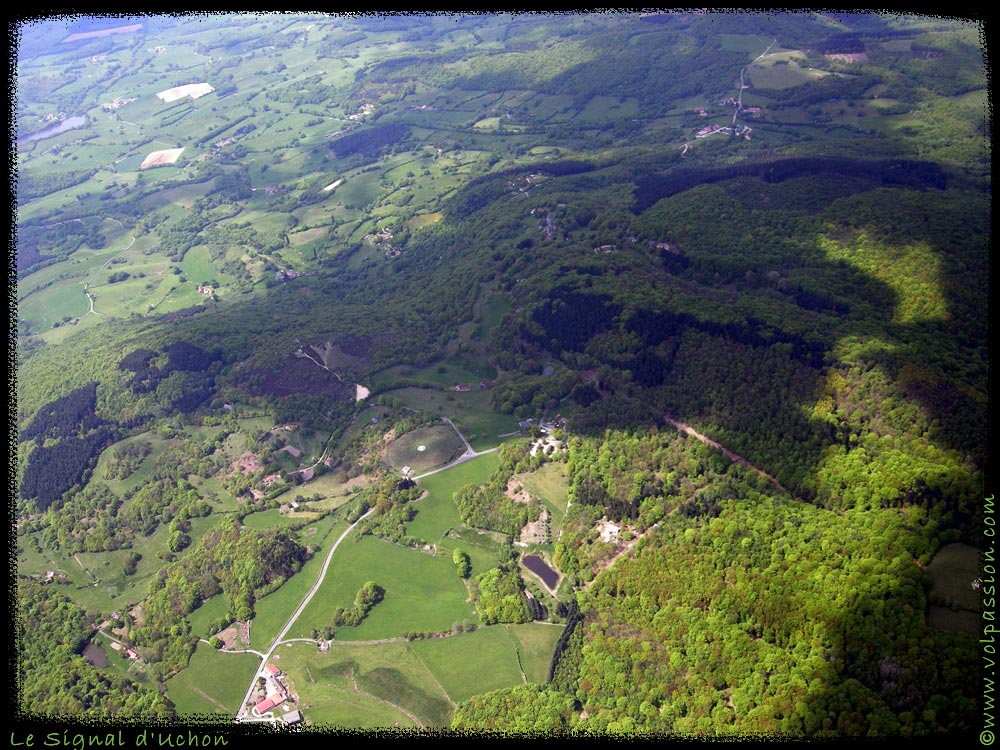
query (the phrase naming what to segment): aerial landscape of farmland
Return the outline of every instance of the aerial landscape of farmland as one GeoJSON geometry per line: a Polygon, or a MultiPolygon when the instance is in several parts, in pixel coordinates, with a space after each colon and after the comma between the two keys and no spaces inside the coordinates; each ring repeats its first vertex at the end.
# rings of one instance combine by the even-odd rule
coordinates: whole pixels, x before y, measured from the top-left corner
{"type": "Polygon", "coordinates": [[[985,21],[975,18],[867,11],[408,12],[404,13],[228,12],[12,18],[12,329],[11,530],[15,671],[11,745],[142,744],[200,743],[281,730],[295,742],[335,735],[742,739],[936,737],[991,738],[992,511],[989,353],[990,119],[985,21]]]}

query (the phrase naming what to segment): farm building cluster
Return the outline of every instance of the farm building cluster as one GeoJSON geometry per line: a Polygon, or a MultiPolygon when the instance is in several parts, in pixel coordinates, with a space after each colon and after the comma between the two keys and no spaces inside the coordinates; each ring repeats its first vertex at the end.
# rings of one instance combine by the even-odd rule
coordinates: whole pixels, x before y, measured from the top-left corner
{"type": "Polygon", "coordinates": [[[269,712],[274,717],[274,709],[280,707],[284,713],[280,714],[280,720],[286,724],[299,724],[303,719],[300,711],[292,707],[296,699],[290,692],[283,678],[284,674],[275,664],[267,664],[258,675],[259,685],[254,697],[254,715],[264,719],[269,712]]]}

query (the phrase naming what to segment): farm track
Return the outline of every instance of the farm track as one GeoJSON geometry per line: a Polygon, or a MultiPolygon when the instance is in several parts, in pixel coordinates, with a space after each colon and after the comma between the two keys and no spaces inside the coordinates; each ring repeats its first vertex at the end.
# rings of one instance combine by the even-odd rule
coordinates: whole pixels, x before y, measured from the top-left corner
{"type": "Polygon", "coordinates": [[[699,440],[704,443],[720,450],[732,461],[754,472],[767,479],[778,489],[790,497],[795,497],[792,493],[769,474],[755,466],[747,459],[733,452],[714,440],[700,433],[690,426],[664,413],[663,418],[677,429],[699,440]]]}

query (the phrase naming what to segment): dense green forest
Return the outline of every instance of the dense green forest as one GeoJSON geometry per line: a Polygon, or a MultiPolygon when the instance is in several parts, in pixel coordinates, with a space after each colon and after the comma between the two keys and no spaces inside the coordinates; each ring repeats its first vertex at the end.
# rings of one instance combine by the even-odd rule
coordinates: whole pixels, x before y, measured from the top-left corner
{"type": "MultiPolygon", "coordinates": [[[[242,628],[276,637],[342,533],[349,558],[330,558],[337,594],[319,593],[309,632],[385,645],[428,635],[420,663],[433,665],[438,644],[498,632],[514,650],[519,678],[503,689],[466,690],[437,675],[439,693],[382,665],[377,684],[351,658],[314,669],[393,706],[450,705],[446,729],[532,735],[877,737],[978,735],[984,712],[978,639],[979,587],[938,561],[943,550],[985,553],[983,499],[991,493],[989,323],[990,162],[986,55],[977,20],[865,12],[676,12],[655,13],[150,16],[129,33],[54,18],[19,36],[16,107],[16,396],[12,434],[20,711],[53,716],[179,718],[175,698],[203,640],[231,659],[242,628]],[[371,541],[411,560],[444,560],[455,601],[405,590],[408,565],[371,562],[371,541]],[[135,654],[142,672],[94,666],[81,654],[105,621],[135,654]],[[452,627],[406,620],[421,598],[454,619],[452,627]],[[514,636],[541,622],[561,630],[541,647],[514,636]],[[541,585],[522,558],[543,557],[558,583],[541,585]],[[177,162],[143,168],[143,158],[162,148],[184,149],[177,162]],[[168,102],[170,88],[206,80],[212,91],[168,102]],[[84,112],[88,122],[52,135],[45,130],[84,112]]],[[[427,587],[439,571],[412,564],[427,587]]],[[[312,671],[297,691],[320,691],[312,671]]],[[[302,700],[321,713],[325,693],[302,700]]]]}

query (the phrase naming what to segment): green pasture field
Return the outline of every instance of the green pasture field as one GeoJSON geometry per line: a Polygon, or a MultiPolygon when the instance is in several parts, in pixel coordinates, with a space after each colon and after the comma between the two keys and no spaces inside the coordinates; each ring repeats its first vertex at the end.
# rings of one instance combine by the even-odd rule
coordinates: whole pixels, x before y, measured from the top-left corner
{"type": "Polygon", "coordinates": [[[345,182],[334,191],[336,201],[347,206],[362,207],[373,203],[384,195],[385,191],[379,186],[380,174],[376,170],[352,175],[345,179],[345,182]]]}
{"type": "Polygon", "coordinates": [[[314,645],[305,643],[291,643],[281,646],[276,656],[281,655],[276,662],[288,675],[304,707],[304,714],[314,727],[322,729],[390,727],[397,724],[402,727],[416,726],[406,712],[419,716],[421,723],[434,721],[451,711],[451,705],[436,684],[432,674],[415,658],[405,642],[384,644],[377,647],[354,646],[335,642],[327,653],[318,652],[314,645]]]}
{"type": "MultiPolygon", "coordinates": [[[[62,321],[66,318],[79,318],[88,314],[89,306],[82,287],[83,279],[78,278],[56,281],[46,288],[42,289],[19,301],[17,309],[18,316],[29,323],[33,331],[43,331],[51,328],[53,324],[62,321]]],[[[65,263],[55,264],[65,270],[65,263]]]]}
{"type": "Polygon", "coordinates": [[[288,235],[289,241],[291,245],[296,246],[302,249],[301,246],[311,242],[315,240],[323,238],[329,231],[329,227],[316,227],[302,231],[293,233],[288,235]]]}
{"type": "MultiPolygon", "coordinates": [[[[451,550],[455,546],[443,536],[451,529],[456,529],[463,525],[453,498],[454,494],[469,484],[479,485],[485,483],[498,464],[498,457],[491,453],[462,463],[447,470],[419,480],[418,486],[429,494],[414,504],[417,514],[406,528],[407,534],[432,544],[442,544],[451,550]]],[[[494,558],[488,568],[495,564],[494,558]]]]}
{"type": "Polygon", "coordinates": [[[404,434],[392,441],[388,447],[387,457],[390,464],[394,469],[399,470],[404,466],[411,467],[415,476],[448,463],[463,453],[465,449],[464,444],[450,425],[441,424],[422,427],[404,434]]]}
{"type": "Polygon", "coordinates": [[[503,538],[500,533],[477,529],[463,526],[459,526],[448,531],[438,544],[438,553],[450,556],[457,547],[469,555],[471,563],[471,576],[478,575],[496,566],[503,538]]]}
{"type": "Polygon", "coordinates": [[[515,641],[520,655],[521,664],[528,683],[545,684],[548,680],[548,674],[556,644],[564,628],[564,626],[535,622],[520,624],[506,624],[502,626],[515,641]]]}
{"type": "Polygon", "coordinates": [[[448,638],[415,641],[411,644],[413,651],[436,677],[453,701],[457,703],[479,694],[506,687],[524,684],[525,680],[518,665],[516,648],[503,626],[489,626],[448,638]]]}
{"type": "Polygon", "coordinates": [[[93,473],[94,481],[101,481],[113,492],[120,497],[139,486],[149,481],[153,466],[160,455],[176,441],[167,439],[154,432],[148,431],[125,439],[115,443],[107,448],[101,453],[93,473]],[[151,446],[151,451],[136,470],[130,475],[124,479],[108,479],[104,477],[107,467],[111,462],[116,450],[135,442],[147,442],[151,446]]]}
{"type": "Polygon", "coordinates": [[[459,384],[463,384],[478,390],[479,381],[494,379],[497,374],[495,368],[469,355],[454,355],[445,359],[434,362],[422,368],[416,369],[408,365],[397,365],[372,375],[373,389],[380,390],[390,387],[401,378],[420,385],[436,388],[449,389],[459,384]]]}
{"type": "Polygon", "coordinates": [[[527,103],[524,108],[524,115],[531,121],[551,121],[555,122],[565,120],[573,114],[573,97],[567,94],[555,95],[538,94],[527,103]]]}
{"type": "Polygon", "coordinates": [[[288,514],[281,514],[278,509],[270,509],[249,514],[244,517],[243,524],[249,528],[258,530],[280,526],[286,526],[302,521],[302,517],[293,517],[288,514]]]}
{"type": "Polygon", "coordinates": [[[344,520],[329,516],[301,530],[297,541],[313,548],[315,553],[296,574],[289,579],[278,589],[259,600],[254,606],[255,614],[250,631],[251,646],[260,650],[269,647],[318,578],[331,547],[347,526],[344,520]]]}
{"type": "Polygon", "coordinates": [[[385,590],[384,598],[358,627],[337,627],[334,636],[339,640],[351,641],[397,637],[408,631],[439,631],[449,629],[454,622],[474,618],[472,607],[466,600],[467,592],[450,557],[436,556],[426,552],[389,543],[370,536],[359,538],[353,532],[338,548],[322,586],[289,633],[289,637],[310,637],[312,629],[321,630],[330,625],[334,607],[351,607],[356,593],[366,581],[374,581],[385,590]]]}
{"type": "Polygon", "coordinates": [[[165,72],[174,66],[184,69],[205,63],[206,58],[195,51],[193,46],[179,45],[170,45],[162,52],[154,55],[150,64],[155,70],[165,72]]]}
{"type": "Polygon", "coordinates": [[[474,123],[473,127],[477,129],[497,131],[499,129],[501,118],[499,117],[486,117],[474,123]]]}
{"type": "MultiPolygon", "coordinates": [[[[299,450],[303,460],[309,457],[318,457],[325,447],[329,436],[327,433],[321,433],[314,430],[300,427],[290,432],[281,431],[286,444],[299,450]]],[[[353,360],[335,346],[328,354],[324,361],[328,367],[335,368],[344,366],[353,360]]]]}
{"type": "Polygon", "coordinates": [[[158,192],[146,199],[145,203],[152,209],[160,208],[168,204],[174,204],[184,209],[190,209],[196,200],[204,196],[214,188],[216,180],[212,179],[199,183],[187,184],[171,188],[167,188],[158,192]]]}
{"type": "Polygon", "coordinates": [[[476,451],[495,446],[502,441],[498,436],[518,430],[516,417],[493,412],[490,405],[490,394],[488,390],[446,391],[430,388],[407,387],[386,391],[386,395],[399,398],[408,408],[450,417],[476,451]]]}
{"type": "MultiPolygon", "coordinates": [[[[376,247],[370,246],[364,239],[364,234],[355,240],[353,239],[359,234],[356,231],[352,236],[352,240],[363,244],[356,252],[352,254],[347,266],[353,270],[367,266],[384,262],[384,255],[382,250],[376,247]]],[[[365,229],[365,234],[375,229],[375,221],[368,221],[360,228],[365,229]]]]}
{"type": "Polygon", "coordinates": [[[561,524],[566,512],[568,488],[565,474],[566,470],[566,464],[559,462],[548,462],[532,473],[514,475],[531,496],[539,498],[549,510],[551,515],[550,527],[556,527],[561,524]]]}
{"type": "Polygon", "coordinates": [[[209,249],[204,245],[198,245],[188,249],[184,254],[181,264],[181,268],[188,280],[196,285],[215,280],[224,286],[231,278],[228,274],[222,273],[216,269],[211,260],[209,249]]]}
{"type": "Polygon", "coordinates": [[[617,97],[598,95],[594,95],[576,117],[580,120],[590,122],[603,122],[625,118],[637,117],[639,113],[638,100],[631,97],[624,100],[617,97]]]}
{"type": "Polygon", "coordinates": [[[239,710],[248,685],[260,664],[260,659],[256,655],[247,653],[223,653],[213,649],[205,643],[199,643],[186,668],[166,682],[167,695],[174,704],[179,715],[193,715],[228,714],[234,716],[239,710]]]}
{"type": "Polygon", "coordinates": [[[756,62],[750,65],[747,72],[754,87],[766,89],[780,89],[791,88],[828,75],[825,71],[801,67],[794,53],[779,58],[787,61],[788,65],[775,65],[775,55],[769,55],[764,61],[756,62]]]}
{"type": "Polygon", "coordinates": [[[439,109],[449,109],[470,112],[486,107],[495,100],[497,94],[482,91],[459,89],[452,89],[440,92],[432,105],[439,109]]]}
{"type": "MultiPolygon", "coordinates": [[[[336,207],[323,203],[309,205],[295,210],[292,213],[299,222],[298,226],[307,228],[314,227],[327,227],[335,217],[336,213],[336,207]]],[[[330,184],[340,178],[330,177],[330,184]]]]}
{"type": "Polygon", "coordinates": [[[212,620],[220,621],[225,617],[228,611],[229,603],[228,598],[223,592],[213,596],[191,613],[188,617],[193,633],[199,637],[207,639],[211,636],[217,632],[209,629],[208,625],[212,620]]]}

